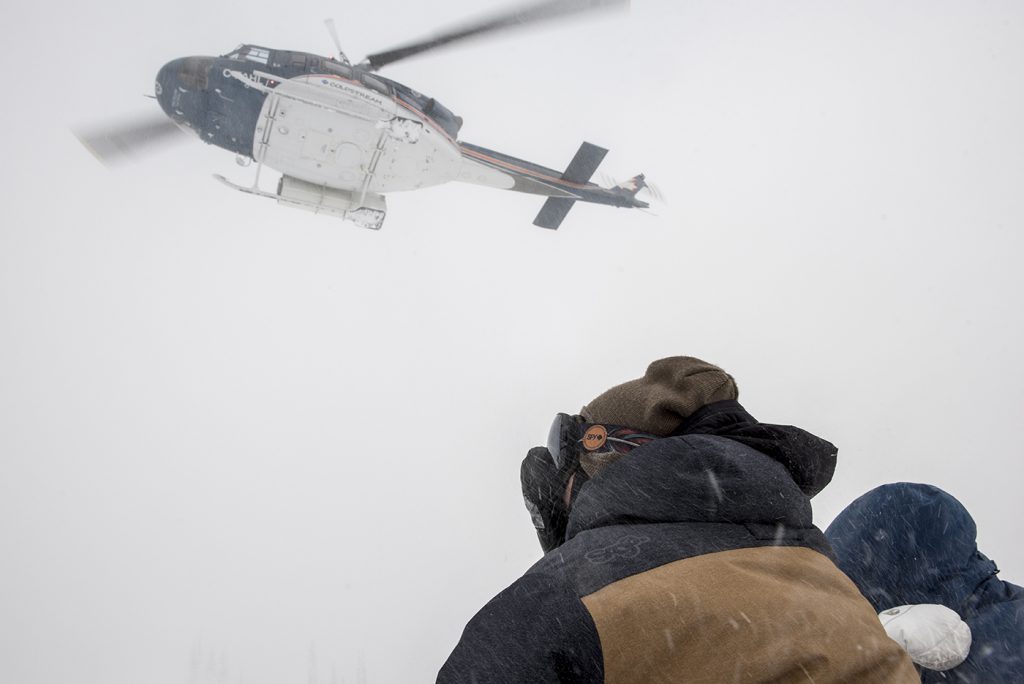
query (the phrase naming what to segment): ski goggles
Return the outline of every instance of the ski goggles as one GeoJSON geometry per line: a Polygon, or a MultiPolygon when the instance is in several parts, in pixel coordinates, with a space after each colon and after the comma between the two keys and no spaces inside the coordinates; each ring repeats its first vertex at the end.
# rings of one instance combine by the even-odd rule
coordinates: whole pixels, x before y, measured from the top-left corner
{"type": "Polygon", "coordinates": [[[574,500],[579,490],[589,478],[579,467],[582,454],[614,451],[623,454],[658,437],[624,426],[590,423],[580,416],[561,413],[556,415],[549,431],[547,447],[531,448],[521,465],[521,483],[525,505],[530,513],[542,548],[547,553],[565,542],[569,510],[564,501],[566,489],[572,479],[573,493],[570,501],[574,500]]]}
{"type": "Polygon", "coordinates": [[[608,452],[627,453],[633,449],[654,440],[659,437],[625,426],[600,423],[590,423],[580,416],[560,413],[554,418],[548,435],[547,448],[559,474],[575,471],[582,452],[608,452]]]}

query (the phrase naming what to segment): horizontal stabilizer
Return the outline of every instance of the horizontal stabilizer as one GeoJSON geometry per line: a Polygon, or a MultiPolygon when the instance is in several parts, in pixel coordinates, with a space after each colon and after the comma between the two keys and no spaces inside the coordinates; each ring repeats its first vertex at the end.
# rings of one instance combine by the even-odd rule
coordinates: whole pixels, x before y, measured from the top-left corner
{"type": "Polygon", "coordinates": [[[562,176],[562,179],[574,183],[586,184],[603,160],[608,150],[584,141],[562,176]]]}
{"type": "Polygon", "coordinates": [[[552,197],[547,199],[533,223],[536,226],[554,230],[558,228],[574,204],[576,200],[563,198],[552,197]]]}
{"type": "MultiPolygon", "coordinates": [[[[581,185],[587,184],[591,177],[603,160],[608,150],[584,141],[561,177],[562,180],[581,185]]],[[[550,197],[545,203],[534,221],[534,225],[550,229],[557,229],[573,206],[576,200],[567,198],[550,197]]]]}

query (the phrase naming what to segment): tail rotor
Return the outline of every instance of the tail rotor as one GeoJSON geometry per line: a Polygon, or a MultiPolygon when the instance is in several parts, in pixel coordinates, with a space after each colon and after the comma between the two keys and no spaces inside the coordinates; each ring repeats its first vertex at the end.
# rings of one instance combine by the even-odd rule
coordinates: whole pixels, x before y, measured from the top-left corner
{"type": "Polygon", "coordinates": [[[667,204],[665,197],[658,186],[653,184],[647,180],[645,174],[640,174],[624,181],[618,181],[610,176],[602,174],[600,177],[602,185],[612,190],[619,191],[631,197],[639,196],[644,199],[648,199],[659,204],[667,204]]]}

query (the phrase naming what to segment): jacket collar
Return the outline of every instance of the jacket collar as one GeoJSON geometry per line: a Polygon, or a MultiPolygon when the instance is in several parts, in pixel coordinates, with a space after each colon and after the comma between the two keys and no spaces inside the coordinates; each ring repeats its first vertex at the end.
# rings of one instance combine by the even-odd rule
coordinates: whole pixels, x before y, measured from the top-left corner
{"type": "Polygon", "coordinates": [[[804,495],[784,466],[766,455],[734,440],[706,434],[688,434],[656,440],[636,449],[604,470],[581,488],[570,512],[567,539],[586,529],[621,524],[683,523],[751,523],[803,528],[813,527],[809,498],[804,495]]]}

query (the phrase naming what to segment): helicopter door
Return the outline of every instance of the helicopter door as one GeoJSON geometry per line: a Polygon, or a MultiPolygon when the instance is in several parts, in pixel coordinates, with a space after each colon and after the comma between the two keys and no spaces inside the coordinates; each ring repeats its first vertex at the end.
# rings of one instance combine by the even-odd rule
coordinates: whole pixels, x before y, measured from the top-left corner
{"type": "Polygon", "coordinates": [[[303,158],[312,160],[318,162],[327,162],[329,155],[335,152],[336,145],[330,136],[323,132],[312,130],[308,130],[303,134],[304,140],[301,154],[303,158]]]}

